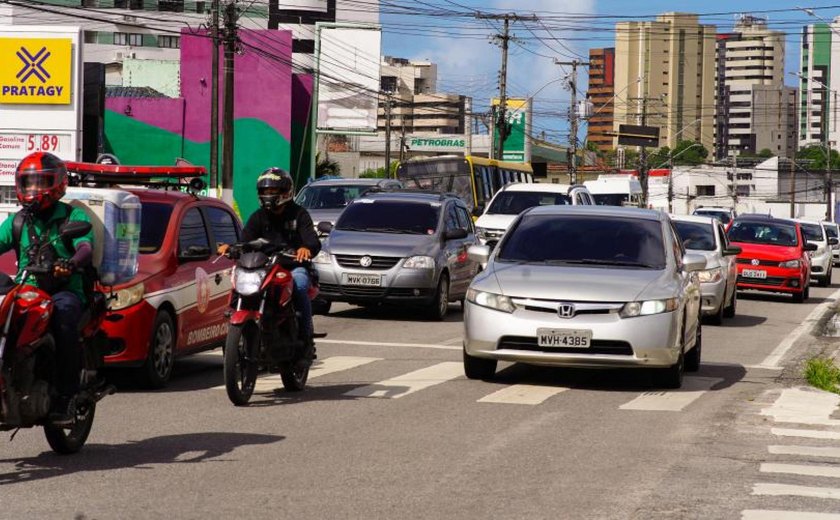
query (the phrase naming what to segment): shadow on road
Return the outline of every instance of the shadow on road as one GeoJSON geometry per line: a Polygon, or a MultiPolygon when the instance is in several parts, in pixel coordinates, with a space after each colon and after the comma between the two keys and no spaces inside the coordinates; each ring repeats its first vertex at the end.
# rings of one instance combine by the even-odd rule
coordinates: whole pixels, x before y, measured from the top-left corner
{"type": "Polygon", "coordinates": [[[767,321],[767,317],[763,316],[756,316],[740,314],[736,314],[736,316],[730,319],[724,319],[722,325],[713,325],[704,323],[704,327],[738,328],[754,327],[767,321]]]}
{"type": "Polygon", "coordinates": [[[35,457],[0,460],[0,464],[14,463],[16,471],[0,474],[0,485],[4,485],[28,482],[77,473],[133,468],[146,469],[155,464],[187,464],[218,461],[217,457],[231,453],[235,449],[242,446],[271,444],[284,440],[284,436],[227,432],[207,432],[155,437],[138,441],[129,441],[124,444],[90,444],[85,446],[80,454],[72,456],[60,456],[48,451],[35,457]]]}

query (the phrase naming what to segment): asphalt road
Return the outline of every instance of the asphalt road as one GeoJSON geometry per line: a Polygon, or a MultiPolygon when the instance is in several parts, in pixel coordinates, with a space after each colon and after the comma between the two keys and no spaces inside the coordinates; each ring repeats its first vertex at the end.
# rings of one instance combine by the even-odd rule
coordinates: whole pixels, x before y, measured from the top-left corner
{"type": "Polygon", "coordinates": [[[11,443],[5,433],[0,444],[0,518],[152,519],[157,518],[561,518],[576,519],[789,518],[761,511],[784,510],[801,519],[802,512],[840,513],[840,480],[830,472],[840,452],[840,413],[824,407],[805,419],[766,415],[774,405],[789,411],[780,400],[791,383],[778,369],[814,341],[807,333],[796,343],[789,336],[820,304],[824,310],[840,286],[813,289],[810,303],[798,305],[774,296],[748,296],[740,299],[737,317],[720,327],[704,326],[703,366],[679,392],[653,389],[647,376],[634,371],[588,371],[502,365],[494,382],[466,380],[461,368],[461,312],[455,303],[446,323],[427,323],[404,311],[369,311],[339,304],[329,317],[316,317],[316,328],[330,335],[318,345],[319,360],[306,393],[283,392],[276,378],[262,379],[250,408],[231,406],[223,389],[219,350],[179,361],[177,376],[168,390],[151,392],[123,384],[118,394],[101,401],[89,443],[78,456],[60,457],[51,453],[40,430],[22,430],[11,443]],[[820,431],[805,438],[790,431],[820,431]]]}

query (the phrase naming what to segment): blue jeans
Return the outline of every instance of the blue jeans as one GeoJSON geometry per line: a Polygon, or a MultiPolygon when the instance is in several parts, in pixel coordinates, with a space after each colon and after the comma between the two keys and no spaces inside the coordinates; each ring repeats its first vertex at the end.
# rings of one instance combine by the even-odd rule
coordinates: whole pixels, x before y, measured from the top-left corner
{"type": "Polygon", "coordinates": [[[314,330],[312,308],[308,293],[311,283],[310,277],[307,269],[303,267],[296,267],[291,272],[294,283],[293,297],[295,308],[300,314],[300,325],[302,334],[305,339],[311,340],[314,330]]]}
{"type": "Polygon", "coordinates": [[[78,391],[82,359],[79,341],[79,326],[82,315],[82,302],[76,294],[68,291],[60,291],[52,295],[54,306],[50,324],[56,344],[57,391],[64,396],[71,396],[78,391]]]}

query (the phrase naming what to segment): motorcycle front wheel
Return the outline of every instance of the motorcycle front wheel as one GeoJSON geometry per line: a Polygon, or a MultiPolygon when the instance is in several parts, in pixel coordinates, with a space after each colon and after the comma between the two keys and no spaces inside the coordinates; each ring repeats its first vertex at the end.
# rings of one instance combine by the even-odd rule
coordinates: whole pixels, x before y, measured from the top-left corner
{"type": "Polygon", "coordinates": [[[95,414],[96,403],[92,401],[78,405],[76,412],[76,420],[70,428],[65,428],[51,424],[44,425],[44,432],[47,440],[50,446],[56,453],[64,455],[73,454],[81,450],[86,442],[92,428],[95,414]]]}
{"type": "Polygon", "coordinates": [[[247,405],[253,393],[255,387],[258,369],[259,336],[257,328],[253,323],[246,323],[242,325],[236,325],[229,328],[225,347],[224,360],[224,378],[227,394],[231,402],[238,407],[247,405]]]}

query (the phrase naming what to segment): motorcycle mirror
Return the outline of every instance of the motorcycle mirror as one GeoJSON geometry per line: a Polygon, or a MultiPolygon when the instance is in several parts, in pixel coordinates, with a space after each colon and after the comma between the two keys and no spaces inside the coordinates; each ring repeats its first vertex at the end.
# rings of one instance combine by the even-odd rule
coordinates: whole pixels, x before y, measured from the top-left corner
{"type": "Polygon", "coordinates": [[[87,234],[91,231],[92,227],[91,223],[82,221],[70,221],[61,226],[60,235],[63,237],[74,239],[79,238],[87,234]]]}

